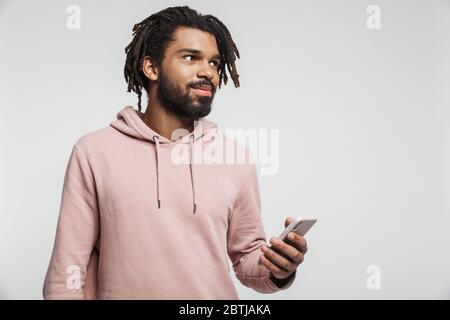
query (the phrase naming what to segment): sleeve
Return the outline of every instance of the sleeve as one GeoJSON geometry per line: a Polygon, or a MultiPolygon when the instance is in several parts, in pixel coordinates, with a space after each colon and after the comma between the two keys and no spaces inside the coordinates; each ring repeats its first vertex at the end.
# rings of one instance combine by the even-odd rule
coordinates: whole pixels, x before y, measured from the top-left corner
{"type": "Polygon", "coordinates": [[[96,288],[91,279],[87,279],[88,272],[95,276],[96,266],[98,260],[94,250],[99,236],[99,219],[97,195],[93,173],[87,159],[76,143],[72,150],[66,169],[61,200],[60,208],[52,254],[45,278],[42,292],[44,299],[91,299],[96,288]],[[86,293],[86,283],[88,289],[86,293]]]}
{"type": "Polygon", "coordinates": [[[260,293],[272,293],[289,288],[296,278],[296,271],[292,274],[287,282],[282,287],[278,287],[271,279],[271,272],[263,265],[259,263],[259,259],[262,254],[260,247],[267,243],[261,217],[261,202],[257,175],[256,170],[256,164],[245,164],[248,168],[247,173],[243,175],[240,190],[235,203],[229,222],[227,238],[227,242],[228,254],[231,260],[234,271],[237,278],[244,286],[251,288],[260,293]]]}

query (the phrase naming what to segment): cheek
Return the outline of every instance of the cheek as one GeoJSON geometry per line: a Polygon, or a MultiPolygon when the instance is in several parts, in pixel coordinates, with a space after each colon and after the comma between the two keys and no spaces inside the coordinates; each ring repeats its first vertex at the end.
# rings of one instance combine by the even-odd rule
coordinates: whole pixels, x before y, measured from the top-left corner
{"type": "Polygon", "coordinates": [[[217,87],[218,87],[219,81],[219,74],[218,70],[216,70],[214,76],[212,80],[214,85],[217,87]]]}
{"type": "Polygon", "coordinates": [[[190,81],[195,78],[195,71],[193,67],[184,65],[180,65],[177,71],[177,74],[180,80],[184,82],[186,84],[190,81]]]}
{"type": "Polygon", "coordinates": [[[172,81],[176,83],[183,88],[187,87],[189,81],[190,81],[194,78],[195,74],[193,68],[187,65],[180,62],[174,61],[173,62],[168,64],[166,69],[164,70],[167,75],[169,76],[172,81]]]}
{"type": "Polygon", "coordinates": [[[213,83],[216,89],[217,87],[218,89],[219,83],[219,76],[218,74],[214,76],[213,83]]]}

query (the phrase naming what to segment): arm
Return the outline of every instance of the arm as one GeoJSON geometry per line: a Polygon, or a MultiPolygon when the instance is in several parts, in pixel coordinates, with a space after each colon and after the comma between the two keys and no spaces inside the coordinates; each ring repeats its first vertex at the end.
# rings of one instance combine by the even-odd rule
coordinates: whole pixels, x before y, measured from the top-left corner
{"type": "Polygon", "coordinates": [[[246,164],[246,174],[242,174],[241,186],[229,221],[228,238],[227,236],[228,251],[236,276],[241,283],[246,286],[252,288],[256,291],[262,293],[272,293],[291,287],[297,273],[293,273],[289,278],[280,280],[273,277],[270,271],[258,261],[262,253],[259,248],[266,243],[266,239],[261,217],[261,205],[258,181],[255,164],[246,164]]]}
{"type": "MultiPolygon", "coordinates": [[[[99,219],[97,197],[94,178],[89,164],[82,150],[75,144],[72,150],[65,174],[61,203],[56,233],[52,254],[43,286],[43,293],[44,299],[84,299],[89,298],[90,293],[86,293],[84,289],[87,278],[89,262],[99,235],[99,219]]],[[[92,264],[89,269],[93,268],[92,264]]]]}

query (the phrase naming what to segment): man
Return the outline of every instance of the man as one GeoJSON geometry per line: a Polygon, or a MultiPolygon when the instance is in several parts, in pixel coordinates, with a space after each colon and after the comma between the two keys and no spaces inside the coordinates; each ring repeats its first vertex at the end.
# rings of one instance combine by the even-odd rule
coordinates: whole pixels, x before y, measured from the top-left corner
{"type": "MultiPolygon", "coordinates": [[[[43,290],[44,299],[239,299],[231,279],[228,261],[230,257],[235,275],[242,284],[262,293],[271,293],[290,287],[307,248],[306,240],[298,235],[288,243],[272,243],[272,249],[268,249],[261,219],[260,197],[255,163],[250,161],[243,163],[207,163],[201,159],[223,154],[224,147],[232,147],[250,159],[251,155],[246,147],[225,136],[214,123],[205,118],[210,112],[214,96],[222,81],[227,82],[227,68],[236,87],[240,85],[234,62],[239,53],[227,28],[216,17],[200,14],[186,6],[169,8],[152,15],[134,26],[133,40],[126,48],[125,76],[129,90],[138,93],[138,111],[129,106],[122,109],[108,127],[84,135],[74,144],[66,171],[55,243],[43,290]],[[146,113],[141,112],[142,87],[148,93],[146,113]]],[[[286,227],[292,218],[285,220],[286,227]]]]}

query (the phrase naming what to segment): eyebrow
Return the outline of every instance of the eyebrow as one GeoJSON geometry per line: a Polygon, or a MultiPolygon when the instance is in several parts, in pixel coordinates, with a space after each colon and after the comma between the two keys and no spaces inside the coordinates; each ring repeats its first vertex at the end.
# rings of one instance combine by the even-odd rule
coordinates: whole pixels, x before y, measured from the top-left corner
{"type": "MultiPolygon", "coordinates": [[[[187,52],[198,55],[202,55],[202,52],[200,50],[189,48],[184,48],[177,50],[175,53],[177,54],[181,52],[187,52]]],[[[220,60],[221,58],[221,57],[218,53],[211,58],[220,60]]]]}

